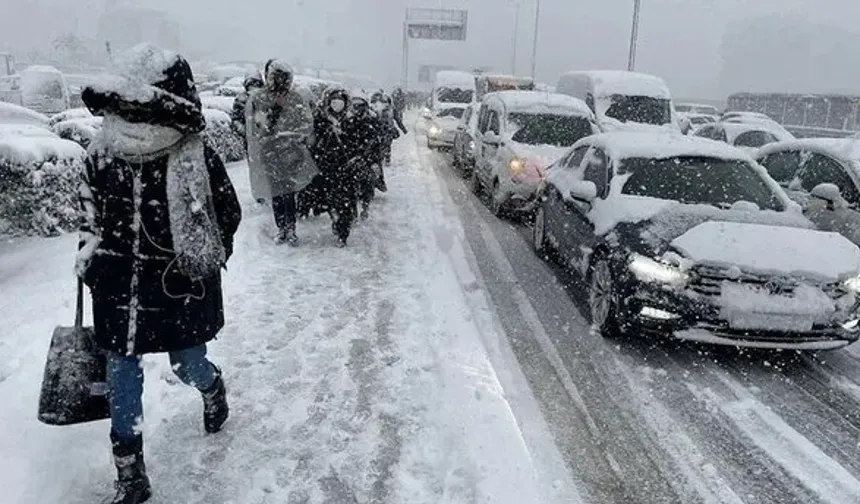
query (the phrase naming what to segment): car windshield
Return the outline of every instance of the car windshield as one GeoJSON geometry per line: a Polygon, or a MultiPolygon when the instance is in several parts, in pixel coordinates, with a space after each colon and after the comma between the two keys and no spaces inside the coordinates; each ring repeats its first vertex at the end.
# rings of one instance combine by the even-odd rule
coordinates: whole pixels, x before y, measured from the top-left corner
{"type": "Polygon", "coordinates": [[[471,103],[475,92],[472,90],[456,88],[439,88],[436,92],[437,101],[444,103],[471,103]]]}
{"type": "Polygon", "coordinates": [[[515,142],[533,145],[550,145],[562,147],[569,147],[579,140],[593,133],[591,123],[588,119],[580,116],[572,116],[549,114],[513,113],[508,115],[508,120],[515,131],[511,138],[515,142]]]}
{"type": "Polygon", "coordinates": [[[604,114],[608,117],[616,119],[622,122],[633,122],[646,124],[661,125],[671,123],[671,109],[670,100],[666,99],[643,96],[613,95],[611,98],[611,104],[604,114]]]}
{"type": "Polygon", "coordinates": [[[727,160],[709,157],[685,156],[663,159],[641,158],[632,158],[622,161],[620,173],[631,173],[622,190],[622,194],[648,197],[679,202],[687,204],[704,204],[726,209],[739,201],[744,201],[756,204],[760,209],[775,210],[784,210],[783,205],[766,181],[747,162],[736,160],[727,160]]]}
{"type": "Polygon", "coordinates": [[[462,118],[464,113],[465,109],[461,108],[449,108],[440,110],[437,114],[437,117],[447,117],[462,118]]]}

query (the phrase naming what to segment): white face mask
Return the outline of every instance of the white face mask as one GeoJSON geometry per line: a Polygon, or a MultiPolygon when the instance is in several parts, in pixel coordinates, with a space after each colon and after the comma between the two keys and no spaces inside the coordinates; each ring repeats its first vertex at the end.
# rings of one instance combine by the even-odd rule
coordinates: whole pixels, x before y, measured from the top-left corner
{"type": "Polygon", "coordinates": [[[333,111],[337,113],[342,112],[345,108],[346,104],[345,103],[342,99],[333,99],[330,103],[330,107],[333,111]]]}

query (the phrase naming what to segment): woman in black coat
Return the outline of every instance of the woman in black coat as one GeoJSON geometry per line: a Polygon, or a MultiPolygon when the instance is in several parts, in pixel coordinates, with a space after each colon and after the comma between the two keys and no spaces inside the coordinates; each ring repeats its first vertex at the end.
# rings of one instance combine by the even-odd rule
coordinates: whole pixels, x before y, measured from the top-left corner
{"type": "Polygon", "coordinates": [[[359,175],[356,169],[357,164],[349,162],[351,148],[343,129],[349,103],[349,95],[345,90],[338,88],[327,90],[314,116],[314,133],[315,143],[312,151],[319,170],[319,192],[321,199],[325,201],[333,220],[333,230],[338,238],[338,247],[346,246],[355,217],[357,205],[357,182],[359,175]]]}
{"type": "Polygon", "coordinates": [[[350,164],[355,168],[358,198],[361,205],[361,219],[367,219],[369,214],[369,206],[374,196],[381,177],[382,153],[382,147],[385,136],[385,129],[383,123],[370,109],[370,105],[366,97],[360,94],[351,95],[351,110],[344,122],[343,128],[350,164]]]}
{"type": "Polygon", "coordinates": [[[143,458],[143,441],[138,428],[142,415],[143,372],[139,360],[146,353],[168,352],[174,372],[185,383],[201,391],[204,407],[204,425],[207,432],[218,432],[229,415],[225,387],[220,370],[206,359],[206,343],[214,339],[224,323],[220,271],[232,253],[232,240],[241,219],[241,209],[221,159],[201,136],[205,123],[189,64],[180,56],[145,44],[124,55],[117,78],[86,88],[81,96],[92,113],[104,116],[103,128],[92,145],[80,191],[84,217],[76,269],[92,292],[96,344],[107,352],[111,407],[111,437],[118,478],[114,504],[134,504],[148,500],[151,492],[143,458]]]}

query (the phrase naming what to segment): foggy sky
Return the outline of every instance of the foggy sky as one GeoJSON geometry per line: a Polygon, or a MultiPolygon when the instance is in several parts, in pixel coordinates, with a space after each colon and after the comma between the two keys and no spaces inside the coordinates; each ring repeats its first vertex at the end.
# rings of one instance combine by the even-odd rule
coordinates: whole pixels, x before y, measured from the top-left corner
{"type": "MultiPolygon", "coordinates": [[[[276,56],[368,74],[386,83],[396,82],[400,75],[402,22],[406,6],[469,9],[469,41],[454,46],[458,65],[469,67],[490,66],[501,72],[510,72],[515,0],[138,0],[125,3],[164,8],[183,26],[181,49],[203,51],[221,59],[263,59],[276,56]]],[[[764,15],[790,13],[860,34],[860,3],[855,0],[643,0],[637,69],[665,77],[676,96],[720,98],[721,41],[729,22],[764,15]]],[[[537,75],[539,80],[554,84],[562,71],[595,68],[624,68],[626,64],[633,0],[542,0],[537,75]]],[[[54,36],[75,30],[84,35],[94,35],[95,21],[93,13],[101,11],[105,0],[4,0],[0,22],[0,49],[21,51],[38,45],[49,46],[54,36]]],[[[517,73],[529,74],[535,0],[521,0],[517,73]]],[[[444,63],[451,59],[451,43],[415,42],[412,47],[412,59],[427,64],[444,63]]],[[[854,86],[854,82],[838,83],[843,88],[854,86]]],[[[860,83],[860,68],[852,80],[860,83]]]]}

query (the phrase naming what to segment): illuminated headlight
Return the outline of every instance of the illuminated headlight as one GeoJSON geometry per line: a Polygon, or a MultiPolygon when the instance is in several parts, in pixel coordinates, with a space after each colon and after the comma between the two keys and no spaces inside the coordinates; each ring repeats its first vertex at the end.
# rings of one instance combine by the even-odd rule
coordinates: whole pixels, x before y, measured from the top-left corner
{"type": "Polygon", "coordinates": [[[674,266],[654,260],[639,254],[633,253],[628,266],[630,270],[639,281],[654,283],[658,283],[675,286],[682,286],[686,284],[690,277],[678,268],[674,266]]]}
{"type": "Polygon", "coordinates": [[[474,140],[470,140],[468,146],[468,148],[470,151],[475,149],[476,145],[474,140]]]}
{"type": "Polygon", "coordinates": [[[441,129],[437,126],[436,125],[432,125],[429,129],[429,134],[432,136],[436,136],[440,134],[441,133],[441,129]]]}
{"type": "Polygon", "coordinates": [[[518,158],[513,158],[509,163],[509,171],[511,176],[516,176],[524,174],[526,163],[524,159],[518,158]]]}
{"type": "Polygon", "coordinates": [[[848,279],[844,281],[841,285],[843,289],[851,293],[860,293],[860,276],[856,276],[848,279]]]}

